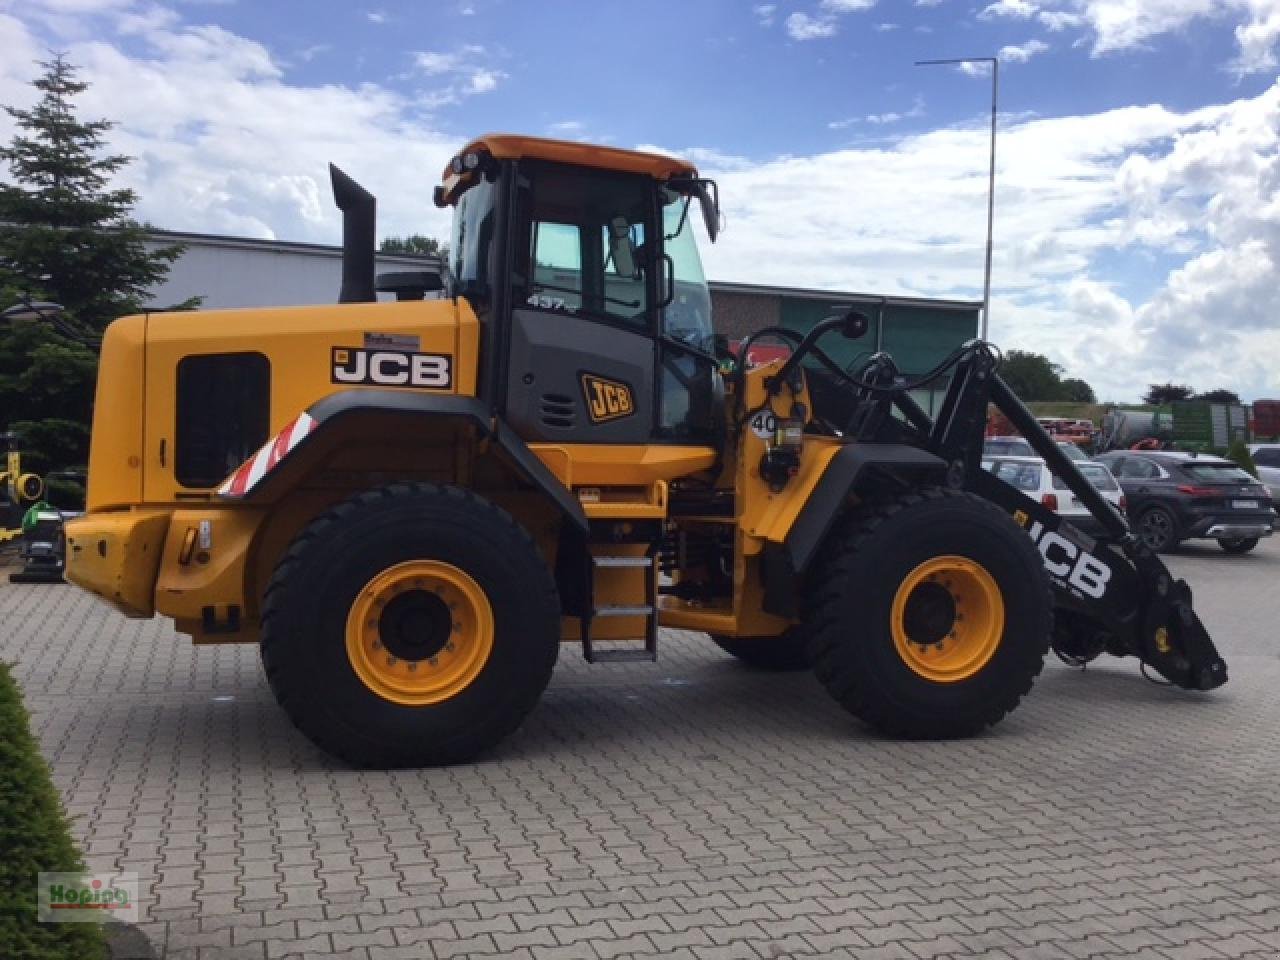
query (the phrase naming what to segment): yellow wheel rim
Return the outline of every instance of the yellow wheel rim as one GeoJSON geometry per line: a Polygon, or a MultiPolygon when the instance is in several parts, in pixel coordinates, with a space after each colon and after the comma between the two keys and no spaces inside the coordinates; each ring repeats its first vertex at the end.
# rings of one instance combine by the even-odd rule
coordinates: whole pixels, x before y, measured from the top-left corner
{"type": "Polygon", "coordinates": [[[449,564],[432,560],[415,560],[394,565],[378,574],[362,589],[350,609],[346,625],[346,647],[351,666],[367,688],[384,699],[401,705],[422,706],[446,701],[467,688],[484,667],[492,651],[494,631],[492,608],[483,590],[468,573],[449,564]]]}
{"type": "Polygon", "coordinates": [[[1005,614],[1002,595],[995,581],[985,568],[970,559],[953,554],[934,558],[919,565],[906,576],[895,594],[891,611],[891,631],[896,649],[903,662],[916,674],[931,681],[942,683],[958,682],[974,676],[989,662],[999,647],[1004,628],[1005,614]]]}

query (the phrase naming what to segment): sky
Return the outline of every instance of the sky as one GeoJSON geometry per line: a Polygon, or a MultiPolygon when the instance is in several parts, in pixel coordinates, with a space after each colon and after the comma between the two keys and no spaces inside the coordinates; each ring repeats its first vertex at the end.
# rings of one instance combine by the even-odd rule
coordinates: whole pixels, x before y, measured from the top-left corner
{"type": "MultiPolygon", "coordinates": [[[[1280,0],[690,0],[421,0],[410,2],[227,0],[0,0],[0,104],[29,105],[38,61],[62,50],[92,86],[78,101],[81,117],[115,120],[109,147],[136,158],[118,177],[139,193],[138,218],[165,229],[338,244],[341,224],[329,192],[326,163],[334,161],[379,197],[380,234],[447,236],[448,216],[430,201],[445,161],[469,139],[489,131],[517,132],[669,152],[691,159],[720,185],[727,229],[703,254],[712,280],[980,300],[985,247],[991,77],[981,66],[914,66],[918,59],[998,56],[1000,81],[990,339],[1000,347],[1039,351],[1094,386],[1101,399],[1133,401],[1154,381],[1236,389],[1246,399],[1280,396],[1280,0]]],[[[12,136],[12,121],[0,115],[0,143],[12,136]]]]}

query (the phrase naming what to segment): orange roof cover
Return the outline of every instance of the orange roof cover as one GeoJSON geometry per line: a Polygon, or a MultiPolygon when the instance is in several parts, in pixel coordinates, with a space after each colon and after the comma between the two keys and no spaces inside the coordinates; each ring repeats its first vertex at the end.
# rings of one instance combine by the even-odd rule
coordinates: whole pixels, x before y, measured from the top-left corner
{"type": "MultiPolygon", "coordinates": [[[[484,149],[497,159],[532,158],[647,175],[660,179],[667,179],[673,176],[697,176],[696,168],[690,163],[667,156],[582,143],[507,134],[488,134],[476,139],[460,150],[459,154],[484,149]]],[[[452,175],[447,165],[441,176],[446,180],[452,175]]]]}

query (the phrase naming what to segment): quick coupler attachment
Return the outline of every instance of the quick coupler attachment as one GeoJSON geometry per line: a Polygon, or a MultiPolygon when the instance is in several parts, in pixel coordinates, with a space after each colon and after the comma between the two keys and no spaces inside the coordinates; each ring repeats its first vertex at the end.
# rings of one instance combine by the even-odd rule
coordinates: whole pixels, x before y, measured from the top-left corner
{"type": "Polygon", "coordinates": [[[1227,668],[1192,606],[1190,589],[1184,580],[1172,581],[1166,575],[1163,581],[1166,595],[1159,598],[1144,620],[1140,659],[1172,684],[1184,689],[1206,691],[1222,686],[1227,680],[1227,668]]]}

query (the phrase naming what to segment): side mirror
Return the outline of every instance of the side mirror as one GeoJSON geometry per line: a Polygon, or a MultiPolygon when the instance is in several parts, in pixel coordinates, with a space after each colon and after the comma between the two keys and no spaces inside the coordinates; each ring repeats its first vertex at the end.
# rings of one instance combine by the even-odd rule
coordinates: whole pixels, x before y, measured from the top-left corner
{"type": "Polygon", "coordinates": [[[861,339],[869,330],[871,323],[869,317],[859,311],[850,309],[842,316],[830,318],[840,320],[839,328],[842,336],[851,340],[861,339]]]}

